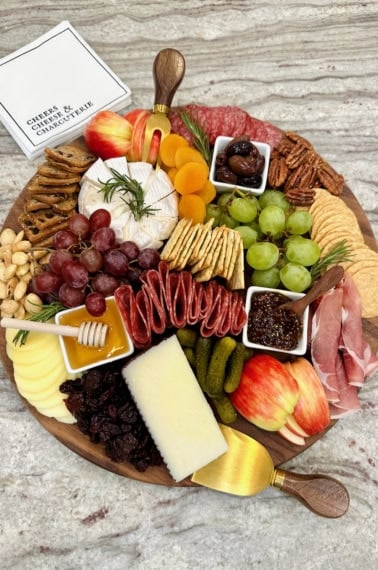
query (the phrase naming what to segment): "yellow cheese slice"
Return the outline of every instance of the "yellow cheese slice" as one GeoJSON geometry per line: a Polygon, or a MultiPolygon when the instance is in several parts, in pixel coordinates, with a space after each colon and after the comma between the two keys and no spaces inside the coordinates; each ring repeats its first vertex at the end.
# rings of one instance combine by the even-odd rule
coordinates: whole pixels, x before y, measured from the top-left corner
{"type": "Polygon", "coordinates": [[[175,335],[153,347],[133,360],[123,368],[123,375],[139,410],[172,476],[176,481],[180,481],[198,469],[225,453],[228,447],[214,416],[182,349],[175,335]]]}

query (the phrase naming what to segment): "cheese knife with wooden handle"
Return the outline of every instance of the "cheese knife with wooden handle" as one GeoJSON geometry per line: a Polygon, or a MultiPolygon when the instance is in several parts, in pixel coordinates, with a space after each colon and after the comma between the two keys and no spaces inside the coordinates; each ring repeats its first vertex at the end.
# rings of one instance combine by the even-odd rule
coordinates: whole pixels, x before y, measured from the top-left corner
{"type": "Polygon", "coordinates": [[[215,460],[196,471],[191,477],[191,481],[198,484],[222,492],[242,496],[249,496],[257,494],[269,486],[276,487],[299,500],[308,508],[318,515],[330,518],[339,518],[347,512],[349,505],[349,497],[347,489],[337,480],[325,475],[319,474],[303,475],[275,468],[271,456],[265,447],[251,437],[223,424],[218,424],[229,446],[228,451],[215,460]]]}

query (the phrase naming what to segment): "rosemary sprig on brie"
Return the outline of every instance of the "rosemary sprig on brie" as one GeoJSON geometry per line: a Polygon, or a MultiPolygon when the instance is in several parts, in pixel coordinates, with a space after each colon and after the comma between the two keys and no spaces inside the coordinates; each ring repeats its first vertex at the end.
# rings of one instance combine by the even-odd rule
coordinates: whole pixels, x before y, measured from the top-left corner
{"type": "Polygon", "coordinates": [[[158,210],[157,209],[145,204],[144,197],[144,191],[142,186],[137,180],[130,177],[125,174],[121,174],[116,170],[111,168],[111,170],[113,177],[106,181],[105,183],[100,181],[103,186],[101,190],[103,192],[105,201],[110,202],[115,192],[118,192],[124,195],[131,195],[130,199],[122,198],[122,199],[128,206],[135,220],[138,221],[144,216],[149,216],[158,210]]]}

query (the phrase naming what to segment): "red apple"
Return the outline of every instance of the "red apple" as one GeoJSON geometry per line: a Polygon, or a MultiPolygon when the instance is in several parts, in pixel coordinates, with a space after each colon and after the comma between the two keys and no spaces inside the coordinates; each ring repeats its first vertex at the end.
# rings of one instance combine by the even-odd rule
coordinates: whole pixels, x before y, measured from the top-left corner
{"type": "Polygon", "coordinates": [[[281,362],[269,355],[259,354],[252,357],[245,362],[238,388],[229,397],[238,412],[250,422],[265,430],[274,431],[278,430],[285,424],[288,415],[292,413],[299,397],[299,389],[296,381],[281,362]]]}
{"type": "Polygon", "coordinates": [[[131,124],[122,116],[114,112],[105,110],[97,113],[91,120],[86,127],[84,132],[84,136],[88,149],[97,156],[105,160],[113,157],[124,156],[130,148],[133,128],[131,124]]]}
{"type": "MultiPolygon", "coordinates": [[[[145,130],[147,120],[151,114],[150,111],[142,109],[134,109],[125,115],[125,119],[133,126],[133,130],[131,142],[131,145],[126,155],[128,160],[133,161],[141,161],[143,149],[145,130]]],[[[147,162],[154,164],[156,163],[158,156],[160,144],[160,132],[155,132],[153,136],[147,158],[147,162]]]]}
{"type": "Polygon", "coordinates": [[[285,367],[296,380],[299,387],[299,399],[294,409],[293,416],[296,421],[307,435],[311,435],[322,432],[330,423],[330,416],[328,403],[323,386],[311,363],[303,357],[299,357],[293,362],[284,364],[285,367]]]}

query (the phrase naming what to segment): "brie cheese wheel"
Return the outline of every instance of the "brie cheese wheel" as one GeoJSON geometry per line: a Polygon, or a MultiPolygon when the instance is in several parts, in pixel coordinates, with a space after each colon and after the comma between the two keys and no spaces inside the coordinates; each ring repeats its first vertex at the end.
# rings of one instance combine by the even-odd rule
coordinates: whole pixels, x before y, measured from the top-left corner
{"type": "Polygon", "coordinates": [[[78,211],[88,217],[96,210],[102,208],[108,211],[111,215],[111,222],[110,226],[115,232],[117,241],[134,241],[140,249],[149,248],[158,249],[163,245],[163,241],[169,237],[178,220],[178,196],[167,174],[161,169],[156,171],[151,164],[144,162],[138,162],[128,163],[124,156],[103,161],[99,159],[86,171],[81,180],[81,187],[78,198],[78,211]],[[138,181],[144,192],[144,204],[154,210],[137,221],[127,202],[133,197],[121,192],[114,192],[110,202],[105,202],[102,190],[103,184],[114,176],[111,169],[138,181]]]}

